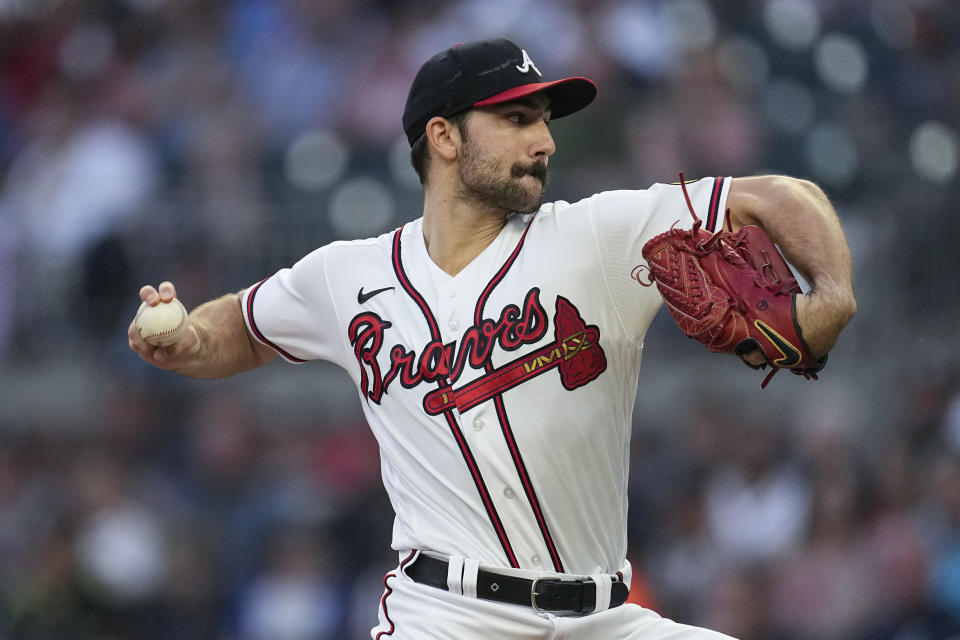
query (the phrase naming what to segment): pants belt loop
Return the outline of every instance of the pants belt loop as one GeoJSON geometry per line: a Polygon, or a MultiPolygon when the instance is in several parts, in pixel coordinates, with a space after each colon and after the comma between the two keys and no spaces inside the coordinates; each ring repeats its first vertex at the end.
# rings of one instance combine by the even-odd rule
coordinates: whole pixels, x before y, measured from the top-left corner
{"type": "Polygon", "coordinates": [[[463,575],[464,559],[462,556],[451,556],[448,558],[447,583],[448,591],[455,594],[462,595],[463,593],[462,579],[463,575]]]}
{"type": "Polygon", "coordinates": [[[477,587],[479,563],[476,559],[465,559],[462,575],[462,594],[465,596],[475,598],[477,597],[477,587]]]}
{"type": "Polygon", "coordinates": [[[595,585],[596,591],[596,601],[594,611],[604,611],[610,607],[611,599],[611,594],[612,576],[604,574],[590,576],[595,585]]]}

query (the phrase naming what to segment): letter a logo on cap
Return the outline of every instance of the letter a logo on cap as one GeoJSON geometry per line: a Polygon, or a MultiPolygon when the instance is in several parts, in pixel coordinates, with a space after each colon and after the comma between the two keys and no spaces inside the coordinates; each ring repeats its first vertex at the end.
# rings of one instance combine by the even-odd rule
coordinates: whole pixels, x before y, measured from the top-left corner
{"type": "Polygon", "coordinates": [[[528,73],[531,68],[540,76],[542,77],[542,74],[536,66],[525,50],[522,49],[523,61],[522,65],[515,66],[515,68],[522,73],[528,73]]]}

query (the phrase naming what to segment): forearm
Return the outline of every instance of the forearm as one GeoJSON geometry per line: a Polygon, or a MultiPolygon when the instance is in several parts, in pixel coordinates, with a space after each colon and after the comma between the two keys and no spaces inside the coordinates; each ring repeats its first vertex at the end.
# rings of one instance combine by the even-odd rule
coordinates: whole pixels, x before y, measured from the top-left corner
{"type": "Polygon", "coordinates": [[[241,293],[232,293],[202,304],[190,313],[190,323],[196,330],[198,339],[192,348],[186,353],[188,357],[170,369],[176,373],[195,378],[222,378],[264,365],[274,356],[272,350],[258,343],[250,336],[243,319],[241,308],[241,293]]]}
{"type": "Polygon", "coordinates": [[[787,259],[807,281],[811,288],[807,295],[799,296],[797,302],[797,320],[813,356],[819,358],[834,346],[841,332],[856,311],[850,251],[836,211],[820,188],[806,181],[776,176],[734,179],[727,203],[734,227],[751,224],[762,227],[779,246],[787,259]]]}

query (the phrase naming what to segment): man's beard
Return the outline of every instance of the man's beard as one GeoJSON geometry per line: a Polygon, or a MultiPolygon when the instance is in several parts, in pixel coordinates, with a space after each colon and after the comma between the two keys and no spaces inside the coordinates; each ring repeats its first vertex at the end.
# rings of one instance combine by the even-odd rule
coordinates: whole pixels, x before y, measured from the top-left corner
{"type": "Polygon", "coordinates": [[[498,162],[483,159],[480,151],[468,141],[463,145],[459,171],[460,181],[459,194],[462,199],[483,206],[491,206],[507,211],[530,213],[540,208],[549,177],[546,163],[534,162],[528,165],[516,163],[511,166],[509,176],[503,176],[503,166],[498,162]],[[524,176],[534,176],[540,187],[532,189],[523,183],[524,176]]]}

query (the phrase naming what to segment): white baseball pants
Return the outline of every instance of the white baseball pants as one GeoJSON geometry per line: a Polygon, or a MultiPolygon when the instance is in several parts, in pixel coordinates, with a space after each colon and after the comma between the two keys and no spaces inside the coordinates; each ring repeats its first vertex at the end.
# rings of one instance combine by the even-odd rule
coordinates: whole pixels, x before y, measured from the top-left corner
{"type": "Polygon", "coordinates": [[[398,569],[387,575],[379,612],[379,625],[370,631],[372,640],[595,640],[599,637],[614,640],[732,640],[729,636],[702,628],[680,624],[662,617],[653,611],[630,603],[611,609],[581,616],[560,616],[524,606],[505,604],[459,595],[433,587],[416,583],[398,569]]]}

